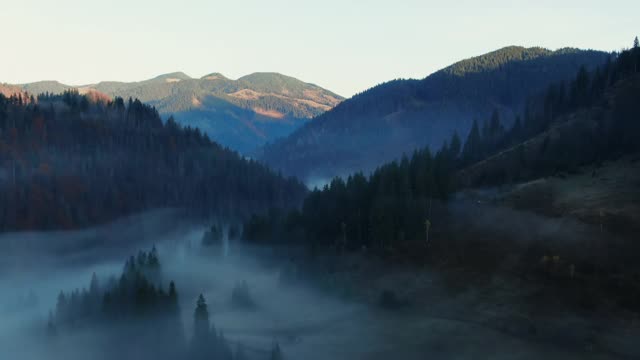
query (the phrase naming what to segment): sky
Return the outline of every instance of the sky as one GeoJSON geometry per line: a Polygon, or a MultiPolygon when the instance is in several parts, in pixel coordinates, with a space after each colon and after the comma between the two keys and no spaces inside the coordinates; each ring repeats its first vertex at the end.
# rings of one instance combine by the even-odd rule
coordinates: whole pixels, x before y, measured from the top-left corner
{"type": "Polygon", "coordinates": [[[421,78],[456,61],[485,53],[508,45],[540,46],[552,49],[574,47],[612,51],[631,46],[635,36],[640,34],[640,0],[539,0],[535,1],[499,0],[472,1],[388,0],[323,0],[190,0],[170,1],[148,0],[0,0],[0,22],[4,31],[0,39],[0,82],[16,84],[44,80],[57,80],[70,85],[83,85],[105,80],[137,81],[180,70],[195,78],[217,71],[233,79],[255,72],[279,72],[326,88],[347,97],[385,81],[400,78],[421,78]]]}

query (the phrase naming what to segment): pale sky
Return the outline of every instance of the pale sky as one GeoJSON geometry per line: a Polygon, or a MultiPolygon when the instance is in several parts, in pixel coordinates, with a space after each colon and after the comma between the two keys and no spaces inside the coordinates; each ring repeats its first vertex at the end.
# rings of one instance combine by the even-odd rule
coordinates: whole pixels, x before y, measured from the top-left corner
{"type": "Polygon", "coordinates": [[[258,71],[280,72],[324,87],[344,96],[349,96],[382,82],[396,78],[421,78],[458,60],[482,54],[508,45],[539,46],[555,49],[568,46],[610,51],[632,46],[634,36],[640,35],[640,0],[548,0],[526,1],[487,0],[483,1],[378,0],[223,0],[185,0],[175,1],[141,0],[0,0],[0,21],[3,31],[0,40],[0,82],[20,83],[54,79],[74,86],[106,80],[136,81],[175,71],[182,71],[195,78],[216,71],[234,79],[258,71]]]}

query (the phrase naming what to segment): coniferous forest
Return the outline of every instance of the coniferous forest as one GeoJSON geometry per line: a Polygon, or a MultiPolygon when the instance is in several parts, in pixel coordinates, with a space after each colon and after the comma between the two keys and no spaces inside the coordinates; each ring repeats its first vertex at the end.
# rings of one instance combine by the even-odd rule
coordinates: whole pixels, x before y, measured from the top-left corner
{"type": "MultiPolygon", "coordinates": [[[[164,288],[164,272],[156,248],[154,247],[148,252],[142,251],[126,260],[120,276],[99,279],[94,272],[88,288],[77,289],[67,293],[60,291],[55,308],[50,312],[46,332],[47,341],[54,343],[72,343],[77,335],[88,332],[100,334],[100,344],[81,356],[100,358],[100,353],[110,354],[104,358],[137,359],[194,359],[238,360],[245,359],[241,346],[234,350],[231,343],[225,339],[223,332],[216,329],[210,318],[207,302],[202,294],[198,296],[189,324],[183,324],[180,315],[179,294],[175,282],[169,281],[168,287],[164,288]],[[184,325],[192,326],[189,339],[186,335],[184,325]]],[[[266,355],[264,359],[277,360],[280,352],[278,345],[274,343],[271,356],[266,355]]],[[[247,290],[245,282],[243,289],[247,290]]]]}
{"type": "Polygon", "coordinates": [[[510,46],[476,57],[459,61],[420,80],[398,79],[386,82],[358,94],[319,116],[289,136],[265,146],[261,159],[272,167],[306,180],[346,175],[354,170],[371,171],[381,164],[400,158],[403,153],[411,154],[416,148],[429,147],[434,153],[450,138],[453,130],[464,136],[470,130],[474,117],[481,121],[496,109],[503,114],[504,126],[511,125],[514,115],[520,113],[529,98],[545,90],[550,84],[570,81],[581,66],[590,71],[606,62],[612,55],[604,52],[563,49],[552,51],[541,48],[527,48],[510,46]]]}
{"type": "Polygon", "coordinates": [[[162,3],[113,1],[108,3],[33,0],[3,4],[0,21],[6,28],[0,59],[0,360],[377,360],[396,359],[597,360],[640,359],[640,140],[640,40],[628,41],[640,5],[633,3],[513,4],[505,0],[450,6],[427,0],[358,4],[347,2],[162,3]]]}
{"type": "Polygon", "coordinates": [[[476,120],[465,143],[461,159],[461,167],[470,166],[508,150],[519,155],[521,163],[512,163],[493,173],[474,178],[470,185],[497,184],[522,180],[574,170],[582,165],[607,160],[638,151],[638,145],[635,136],[640,131],[637,120],[638,113],[637,100],[638,86],[637,79],[640,49],[635,47],[619,54],[616,58],[590,72],[581,67],[573,80],[566,84],[562,82],[549,86],[545,92],[529,99],[523,113],[516,117],[511,127],[507,129],[501,122],[499,114],[494,111],[493,115],[483,123],[482,130],[476,120]],[[527,140],[542,139],[542,145],[533,156],[527,154],[527,140]],[[580,121],[582,117],[587,117],[589,121],[580,121]]]}
{"type": "Polygon", "coordinates": [[[17,94],[8,98],[0,95],[0,160],[2,167],[0,174],[0,203],[0,228],[4,230],[69,229],[104,223],[120,216],[160,207],[186,208],[192,214],[203,216],[241,216],[256,209],[296,205],[305,193],[304,187],[295,180],[282,178],[260,165],[214,143],[197,129],[183,128],[170,118],[165,124],[154,109],[137,100],[116,98],[110,101],[70,90],[60,95],[43,94],[39,95],[17,94]]]}
{"type": "Polygon", "coordinates": [[[336,178],[322,188],[314,190],[307,196],[301,209],[287,212],[274,210],[263,216],[254,215],[245,224],[244,236],[248,241],[263,242],[305,239],[315,245],[320,244],[349,248],[353,250],[368,246],[384,247],[394,242],[424,239],[428,236],[430,217],[435,203],[437,208],[462,186],[499,185],[508,182],[523,181],[576,169],[583,165],[617,158],[640,150],[637,140],[640,129],[638,119],[640,112],[638,105],[640,48],[636,47],[618,54],[617,58],[590,72],[582,66],[571,82],[553,84],[543,93],[528,99],[524,113],[517,116],[510,129],[504,125],[497,110],[481,124],[475,119],[465,141],[455,132],[439,151],[433,154],[426,148],[378,168],[369,176],[358,173],[344,179],[336,178]],[[510,161],[483,169],[482,164],[500,156],[504,151],[510,155],[510,161]],[[542,145],[534,151],[526,147],[538,137],[543,137],[542,145]],[[589,118],[586,124],[574,120],[576,116],[589,118]]]}

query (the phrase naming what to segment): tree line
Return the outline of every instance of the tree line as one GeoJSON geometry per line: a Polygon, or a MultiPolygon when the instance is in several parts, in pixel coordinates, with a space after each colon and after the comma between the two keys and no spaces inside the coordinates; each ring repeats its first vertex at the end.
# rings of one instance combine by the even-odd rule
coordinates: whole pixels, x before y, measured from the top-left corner
{"type": "Polygon", "coordinates": [[[364,247],[384,248],[405,240],[421,240],[426,239],[431,208],[449,197],[452,191],[450,178],[460,155],[461,147],[458,135],[454,134],[451,140],[433,155],[428,148],[414,152],[410,158],[405,156],[400,160],[381,166],[368,177],[361,173],[357,173],[344,180],[338,177],[322,188],[313,190],[305,199],[300,210],[282,211],[272,209],[265,215],[254,215],[244,225],[244,239],[253,243],[270,242],[281,242],[290,239],[303,240],[315,245],[328,245],[348,249],[358,249],[364,247]]]}

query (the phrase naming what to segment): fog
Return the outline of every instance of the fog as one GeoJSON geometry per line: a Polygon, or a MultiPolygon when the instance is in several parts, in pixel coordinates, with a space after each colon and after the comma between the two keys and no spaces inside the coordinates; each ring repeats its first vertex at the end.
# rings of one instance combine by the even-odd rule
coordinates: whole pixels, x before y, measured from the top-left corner
{"type": "MultiPolygon", "coordinates": [[[[426,357],[460,359],[476,358],[480,350],[483,358],[514,359],[618,358],[617,353],[586,351],[581,336],[591,330],[593,324],[577,318],[561,318],[547,328],[557,330],[560,344],[546,341],[519,329],[528,326],[509,319],[506,326],[500,323],[518,304],[501,304],[485,312],[505,311],[491,316],[475,314],[481,292],[475,289],[452,293],[443,286],[440,277],[427,271],[388,268],[388,273],[376,280],[364,278],[354,281],[374,300],[381,290],[388,287],[409,293],[416,299],[408,309],[396,311],[383,310],[372,301],[360,301],[323,290],[309,281],[283,281],[282,268],[303,265],[304,258],[294,252],[285,254],[278,248],[252,248],[231,242],[226,252],[201,248],[200,243],[206,227],[202,224],[178,221],[175,212],[167,210],[133,217],[97,228],[68,232],[7,234],[0,237],[0,348],[12,360],[113,359],[104,329],[92,325],[70,335],[60,334],[52,341],[46,334],[48,312],[55,310],[58,293],[88,286],[94,272],[103,284],[109,276],[119,276],[127,257],[156,245],[162,268],[162,282],[175,281],[179,297],[180,320],[187,340],[193,337],[194,310],[199,294],[203,294],[207,302],[212,325],[222,333],[234,351],[241,345],[247,359],[268,359],[274,343],[278,343],[286,359],[422,359],[426,357]],[[235,290],[241,282],[246,282],[253,304],[249,307],[239,307],[231,298],[235,290]],[[561,332],[567,329],[578,334],[570,338],[561,332]]],[[[129,353],[119,359],[147,359],[144,355],[129,353]]],[[[358,254],[349,259],[363,267],[358,254]]],[[[126,339],[126,332],[117,339],[126,339]]]]}
{"type": "MultiPolygon", "coordinates": [[[[7,234],[0,237],[0,319],[0,348],[4,354],[11,354],[11,359],[82,359],[89,355],[95,358],[110,359],[109,354],[105,354],[101,338],[105,336],[100,329],[88,328],[72,335],[59,336],[54,346],[45,333],[49,313],[56,308],[56,299],[61,290],[66,292],[87,287],[94,272],[103,284],[111,276],[119,276],[126,258],[152,246],[157,247],[161,263],[164,282],[175,281],[179,295],[180,315],[187,339],[193,336],[193,314],[198,295],[203,294],[207,301],[212,324],[217,330],[222,331],[234,350],[242,344],[248,358],[267,359],[275,342],[285,349],[288,358],[323,359],[328,352],[317,352],[317,346],[345,340],[325,337],[321,340],[314,339],[315,333],[327,333],[331,328],[357,316],[365,316],[367,310],[361,305],[350,305],[317,292],[306,286],[286,286],[280,279],[280,268],[275,263],[259,260],[269,256],[270,251],[242,248],[237,244],[230,244],[229,250],[221,254],[199,247],[206,226],[174,220],[172,212],[164,211],[129,218],[106,226],[79,231],[40,233],[36,232],[7,234]],[[241,282],[246,282],[256,306],[252,309],[238,309],[231,301],[233,289],[241,282]]],[[[359,324],[351,323],[348,327],[353,328],[359,324]]]]}

